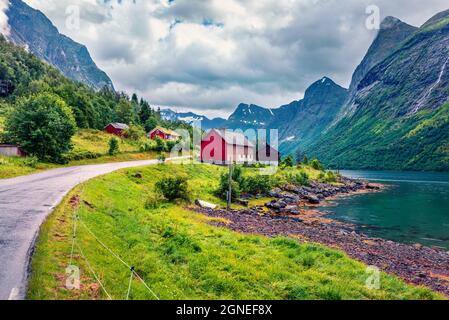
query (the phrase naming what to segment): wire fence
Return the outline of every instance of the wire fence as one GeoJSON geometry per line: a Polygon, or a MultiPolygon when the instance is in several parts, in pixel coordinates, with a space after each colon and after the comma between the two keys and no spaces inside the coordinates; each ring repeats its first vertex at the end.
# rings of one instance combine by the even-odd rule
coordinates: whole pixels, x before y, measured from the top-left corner
{"type": "Polygon", "coordinates": [[[123,265],[130,273],[129,283],[128,284],[126,294],[126,300],[129,300],[131,293],[133,280],[136,279],[141,282],[146,289],[155,299],[160,300],[158,296],[135,270],[135,267],[128,263],[102,241],[86,224],[80,217],[79,205],[73,215],[73,227],[71,248],[70,257],[70,265],[72,265],[75,249],[75,247],[85,261],[88,269],[109,300],[114,300],[93,268],[92,265],[85,254],[77,237],[80,225],[82,226],[109,255],[113,257],[123,265]]]}

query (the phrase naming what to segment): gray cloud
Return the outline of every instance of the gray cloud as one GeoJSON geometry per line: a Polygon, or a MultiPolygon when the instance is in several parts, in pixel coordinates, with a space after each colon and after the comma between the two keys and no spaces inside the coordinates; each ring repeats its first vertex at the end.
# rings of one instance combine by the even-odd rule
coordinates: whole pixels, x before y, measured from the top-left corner
{"type": "MultiPolygon", "coordinates": [[[[348,87],[351,76],[377,32],[365,28],[366,6],[373,4],[372,0],[178,0],[113,1],[86,0],[25,0],[31,5],[47,14],[61,32],[88,46],[96,63],[110,75],[118,89],[139,93],[157,105],[191,109],[196,111],[222,115],[229,114],[240,101],[273,107],[301,98],[308,85],[325,75],[348,87]],[[81,19],[80,30],[69,30],[65,24],[65,8],[76,3],[80,5],[81,19]]],[[[449,7],[445,0],[378,0],[373,3],[379,7],[382,17],[392,15],[414,25],[419,25],[436,13],[449,7]]]]}

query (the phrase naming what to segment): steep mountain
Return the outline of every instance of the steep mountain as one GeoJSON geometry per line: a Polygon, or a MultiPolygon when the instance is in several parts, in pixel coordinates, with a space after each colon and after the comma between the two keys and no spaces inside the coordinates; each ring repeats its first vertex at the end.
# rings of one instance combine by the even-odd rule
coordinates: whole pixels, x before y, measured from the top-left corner
{"type": "Polygon", "coordinates": [[[332,123],[341,109],[348,96],[348,90],[338,85],[329,78],[325,77],[320,80],[312,84],[306,91],[303,100],[295,104],[296,113],[286,112],[292,116],[292,120],[286,123],[274,122],[271,126],[280,128],[280,136],[282,140],[281,150],[284,154],[289,153],[298,148],[304,149],[308,145],[312,143],[322,135],[332,123]]]}
{"type": "Polygon", "coordinates": [[[51,22],[43,13],[30,7],[21,0],[11,0],[7,13],[10,32],[8,39],[14,43],[25,48],[36,56],[57,68],[66,76],[76,81],[83,83],[96,90],[100,90],[105,86],[113,90],[113,84],[109,77],[103,71],[98,68],[92,59],[86,47],[59,33],[58,29],[51,22]]]}
{"type": "Polygon", "coordinates": [[[329,165],[343,168],[370,168],[424,170],[449,170],[449,16],[449,10],[435,16],[408,37],[383,60],[372,67],[359,83],[353,97],[350,110],[318,140],[305,148],[309,154],[317,156],[329,165]]]}
{"type": "Polygon", "coordinates": [[[58,70],[30,53],[8,41],[0,34],[0,117],[5,116],[17,106],[18,102],[31,96],[37,96],[43,93],[51,93],[64,101],[72,110],[79,128],[86,128],[103,129],[106,124],[120,119],[117,114],[118,106],[122,107],[126,104],[131,110],[131,102],[121,99],[119,95],[114,92],[106,90],[96,91],[85,85],[67,78],[58,70]]]}
{"type": "Polygon", "coordinates": [[[196,114],[191,112],[183,113],[179,113],[174,111],[170,109],[161,110],[161,115],[164,120],[173,121],[182,121],[192,125],[197,121],[201,121],[201,125],[202,129],[206,130],[214,128],[220,128],[224,126],[226,120],[222,118],[218,118],[210,119],[208,117],[196,114]]]}
{"type": "Polygon", "coordinates": [[[351,97],[356,92],[360,82],[373,67],[382,61],[395,51],[401,44],[404,41],[414,33],[418,28],[407,24],[394,17],[387,17],[381,23],[379,32],[364,58],[353,74],[352,81],[349,89],[351,97]]]}
{"type": "Polygon", "coordinates": [[[250,105],[241,103],[230,117],[226,123],[226,127],[232,129],[239,129],[244,130],[251,129],[264,128],[268,127],[271,122],[275,119],[275,113],[270,109],[266,108],[252,104],[250,105]]]}
{"type": "Polygon", "coordinates": [[[340,111],[348,96],[348,90],[343,88],[327,77],[324,77],[311,85],[305,92],[304,99],[292,102],[289,104],[274,109],[270,109],[255,105],[240,104],[226,123],[226,128],[243,130],[252,129],[278,129],[281,146],[281,151],[285,154],[291,152],[299,146],[303,147],[309,144],[319,137],[323,131],[330,125],[340,111]]]}

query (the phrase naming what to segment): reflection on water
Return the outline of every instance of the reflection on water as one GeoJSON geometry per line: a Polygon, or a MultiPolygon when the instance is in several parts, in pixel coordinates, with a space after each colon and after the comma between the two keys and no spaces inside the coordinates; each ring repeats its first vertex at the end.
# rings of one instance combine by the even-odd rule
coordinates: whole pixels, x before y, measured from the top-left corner
{"type": "Polygon", "coordinates": [[[338,206],[332,205],[326,206],[323,210],[330,213],[334,218],[353,223],[358,225],[363,233],[375,237],[379,237],[407,243],[419,243],[449,249],[449,173],[398,172],[372,171],[342,171],[342,174],[349,177],[366,179],[383,183],[389,186],[385,192],[351,196],[337,200],[338,206]]]}

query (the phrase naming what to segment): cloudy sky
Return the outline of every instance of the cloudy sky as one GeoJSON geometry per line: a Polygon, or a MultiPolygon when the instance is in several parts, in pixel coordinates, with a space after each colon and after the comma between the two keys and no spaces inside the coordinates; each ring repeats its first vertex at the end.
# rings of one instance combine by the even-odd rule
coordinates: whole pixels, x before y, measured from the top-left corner
{"type": "MultiPolygon", "coordinates": [[[[228,116],[239,102],[253,103],[269,107],[274,107],[302,98],[304,90],[314,81],[326,75],[347,88],[353,71],[360,61],[378,31],[366,27],[369,16],[365,11],[375,4],[380,10],[381,18],[392,15],[414,25],[421,25],[435,13],[449,8],[448,0],[223,0],[25,0],[29,5],[42,11],[49,17],[62,33],[87,46],[98,65],[110,75],[117,89],[130,93],[135,92],[145,97],[154,105],[173,107],[179,110],[191,110],[211,116],[228,116]],[[75,18],[78,10],[80,19],[78,24],[75,18]]],[[[0,28],[4,28],[3,18],[0,14],[0,28]]]]}

